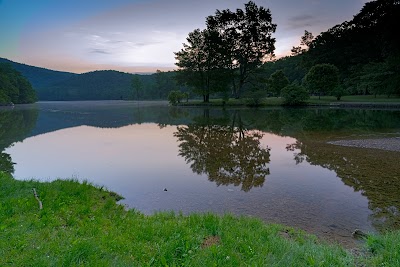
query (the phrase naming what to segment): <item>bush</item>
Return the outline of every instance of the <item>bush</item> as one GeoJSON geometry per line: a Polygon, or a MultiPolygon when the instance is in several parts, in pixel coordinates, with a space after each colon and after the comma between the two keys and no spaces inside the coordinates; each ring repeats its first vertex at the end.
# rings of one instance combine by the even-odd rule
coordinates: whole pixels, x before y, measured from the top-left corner
{"type": "Polygon", "coordinates": [[[304,84],[310,92],[314,94],[318,94],[319,96],[329,94],[339,85],[339,71],[337,67],[331,64],[317,64],[311,68],[304,78],[304,84]]]}
{"type": "Polygon", "coordinates": [[[182,93],[182,92],[178,90],[173,90],[175,91],[170,91],[170,93],[168,95],[168,100],[171,105],[175,106],[179,103],[180,103],[183,98],[187,98],[187,97],[186,93],[182,93]]]}
{"type": "Polygon", "coordinates": [[[253,107],[257,107],[261,105],[261,101],[266,95],[266,91],[261,89],[257,90],[256,90],[248,92],[245,96],[247,98],[246,100],[246,104],[249,106],[253,107]]]}
{"type": "Polygon", "coordinates": [[[284,100],[284,104],[287,105],[298,105],[303,104],[308,98],[309,100],[309,95],[307,91],[303,86],[296,84],[290,84],[282,89],[281,94],[284,100]]]}
{"type": "Polygon", "coordinates": [[[348,93],[342,86],[338,85],[331,93],[334,97],[335,96],[338,101],[340,100],[342,96],[346,95],[348,93]]]}

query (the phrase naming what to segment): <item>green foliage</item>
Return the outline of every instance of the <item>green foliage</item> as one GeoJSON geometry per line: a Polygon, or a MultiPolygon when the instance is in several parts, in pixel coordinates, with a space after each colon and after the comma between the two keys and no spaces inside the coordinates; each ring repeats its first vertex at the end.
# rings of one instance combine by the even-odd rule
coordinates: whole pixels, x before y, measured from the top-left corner
{"type": "Polygon", "coordinates": [[[366,239],[367,248],[372,254],[370,262],[369,261],[370,266],[400,266],[400,232],[396,232],[392,233],[387,233],[383,235],[372,235],[368,236],[367,241],[366,239]]]}
{"type": "Polygon", "coordinates": [[[229,81],[229,72],[224,68],[225,60],[226,60],[222,52],[223,46],[217,32],[212,30],[202,30],[196,29],[187,36],[187,44],[184,44],[184,48],[175,53],[176,65],[180,68],[177,73],[177,81],[190,87],[194,93],[202,96],[204,102],[209,102],[209,95],[216,92],[222,92],[227,90],[229,81]]]}
{"type": "Polygon", "coordinates": [[[115,194],[85,183],[81,184],[76,181],[63,181],[59,180],[49,183],[42,183],[35,181],[18,181],[0,172],[0,266],[130,266],[134,265],[143,266],[241,266],[244,262],[256,266],[357,266],[359,262],[366,266],[398,266],[400,262],[400,232],[389,233],[381,236],[377,235],[367,237],[367,248],[371,254],[355,256],[338,246],[324,244],[320,244],[316,238],[294,229],[274,224],[266,224],[257,219],[227,215],[221,217],[210,214],[193,214],[185,216],[167,212],[146,216],[134,210],[126,211],[121,205],[117,205],[115,194]],[[38,203],[32,193],[32,188],[36,189],[39,198],[43,204],[43,209],[39,210],[38,203]]]}
{"type": "Polygon", "coordinates": [[[300,55],[298,56],[284,57],[277,60],[265,62],[261,68],[261,69],[265,77],[270,77],[273,73],[277,71],[282,70],[285,75],[289,80],[291,82],[298,80],[298,81],[302,80],[306,73],[304,66],[303,68],[304,55],[300,55]]]}
{"type": "Polygon", "coordinates": [[[334,65],[330,64],[319,64],[312,67],[306,75],[304,79],[304,83],[310,92],[310,93],[317,94],[320,96],[323,94],[330,94],[339,84],[339,71],[334,65]]]}
{"type": "Polygon", "coordinates": [[[176,65],[180,68],[177,77],[180,82],[192,87],[195,93],[203,96],[203,102],[209,102],[210,94],[217,92],[226,92],[231,85],[236,98],[239,98],[245,85],[262,64],[263,60],[266,56],[273,56],[275,39],[270,36],[276,30],[276,25],[272,23],[271,15],[269,10],[258,6],[251,1],[246,4],[244,10],[238,9],[235,13],[228,10],[216,11],[215,15],[207,17],[207,28],[204,30],[197,29],[190,33],[187,39],[188,44],[184,44],[184,48],[180,51],[175,53],[177,61],[176,65]]]}
{"type": "Polygon", "coordinates": [[[267,91],[263,89],[252,89],[254,90],[249,90],[245,93],[246,101],[246,105],[252,107],[257,107],[261,106],[262,102],[262,100],[266,97],[267,93],[267,91]]]}
{"type": "Polygon", "coordinates": [[[289,81],[282,70],[279,70],[275,72],[269,77],[268,84],[268,91],[272,93],[273,95],[278,96],[281,94],[281,90],[288,85],[289,85],[289,81]]]}
{"type": "Polygon", "coordinates": [[[139,75],[135,74],[136,75],[133,75],[131,82],[132,92],[133,90],[133,99],[139,100],[140,99],[140,95],[143,88],[143,84],[141,80],[139,75]]]}
{"type": "MultiPolygon", "coordinates": [[[[31,82],[40,100],[114,100],[125,99],[123,100],[136,99],[139,94],[140,100],[157,99],[166,99],[169,91],[178,89],[182,91],[187,91],[187,88],[177,85],[175,80],[176,72],[172,71],[168,72],[163,72],[159,71],[155,74],[143,75],[135,74],[138,78],[136,81],[139,86],[138,92],[132,83],[132,74],[115,71],[97,71],[80,74],[76,74],[49,70],[17,63],[4,59],[0,58],[0,62],[8,62],[31,82]]],[[[0,101],[5,98],[0,90],[0,101]]]]}
{"type": "Polygon", "coordinates": [[[25,64],[17,63],[0,57],[0,63],[7,63],[11,64],[13,68],[22,74],[32,85],[32,86],[36,91],[41,100],[41,90],[46,88],[53,84],[56,84],[66,80],[77,74],[67,72],[63,72],[51,70],[43,68],[30,66],[25,64]]]}
{"type": "Polygon", "coordinates": [[[175,91],[170,91],[170,93],[168,95],[168,100],[171,105],[175,106],[179,104],[182,100],[183,99],[188,98],[188,94],[186,93],[182,93],[182,92],[178,90],[173,90],[175,91]]]}
{"type": "Polygon", "coordinates": [[[284,104],[287,105],[297,105],[304,104],[307,99],[309,99],[309,94],[306,89],[302,86],[295,83],[293,83],[289,85],[282,89],[281,94],[281,95],[284,100],[284,104]]]}
{"type": "Polygon", "coordinates": [[[0,172],[3,172],[12,174],[14,171],[14,164],[12,161],[11,156],[7,153],[0,152],[0,172]]]}
{"type": "Polygon", "coordinates": [[[13,103],[16,104],[21,104],[32,103],[37,100],[36,94],[28,80],[22,76],[19,72],[12,68],[11,64],[5,63],[0,63],[0,105],[5,105],[13,103]]]}
{"type": "Polygon", "coordinates": [[[334,97],[335,96],[337,101],[340,101],[342,96],[344,96],[349,93],[340,85],[339,85],[335,87],[331,93],[334,97]]]}
{"type": "Polygon", "coordinates": [[[148,95],[153,96],[150,98],[157,99],[167,99],[167,96],[170,91],[179,89],[186,92],[189,89],[184,87],[179,87],[177,83],[177,73],[178,72],[174,71],[163,72],[159,70],[157,70],[155,74],[151,75],[154,77],[155,85],[152,87],[147,89],[146,91],[153,91],[148,95]]]}
{"type": "Polygon", "coordinates": [[[234,84],[233,88],[236,99],[240,97],[243,87],[247,83],[249,78],[262,64],[264,59],[273,55],[275,48],[275,40],[272,36],[276,29],[276,24],[272,24],[272,18],[270,10],[263,7],[258,7],[253,1],[249,1],[245,6],[244,10],[238,8],[235,13],[227,9],[223,11],[217,10],[214,16],[207,17],[207,28],[212,30],[218,32],[218,36],[222,41],[224,49],[224,58],[227,59],[224,64],[231,72],[234,78],[233,82],[234,84]]]}
{"type": "MultiPolygon", "coordinates": [[[[372,64],[385,62],[387,59],[397,57],[400,53],[400,40],[398,37],[398,19],[400,12],[400,5],[398,0],[377,0],[366,3],[359,13],[355,15],[351,21],[347,21],[333,27],[317,36],[311,43],[309,51],[305,55],[309,66],[321,63],[329,63],[338,67],[340,72],[341,78],[349,83],[348,85],[353,93],[368,93],[365,88],[360,92],[359,83],[360,76],[370,76],[363,79],[364,87],[368,84],[375,88],[373,91],[380,90],[384,90],[378,87],[386,87],[386,84],[378,85],[381,75],[386,71],[381,72],[383,66],[368,66],[365,68],[376,67],[378,71],[377,75],[378,81],[372,81],[369,70],[365,70],[363,66],[372,64]]],[[[394,70],[389,73],[383,74],[390,76],[387,78],[398,80],[399,73],[394,70]]],[[[394,92],[398,88],[392,87],[394,92]]]]}
{"type": "Polygon", "coordinates": [[[400,93],[400,69],[399,65],[400,61],[400,56],[398,57],[390,57],[387,61],[383,62],[373,62],[363,65],[358,85],[360,88],[374,95],[385,94],[389,96],[393,94],[397,94],[400,93]]]}

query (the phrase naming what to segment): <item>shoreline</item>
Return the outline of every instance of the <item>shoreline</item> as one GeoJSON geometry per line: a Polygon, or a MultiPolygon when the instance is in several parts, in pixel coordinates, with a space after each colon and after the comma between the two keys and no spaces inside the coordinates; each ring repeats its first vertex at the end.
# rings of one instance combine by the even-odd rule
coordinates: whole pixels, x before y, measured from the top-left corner
{"type": "Polygon", "coordinates": [[[75,180],[57,180],[53,182],[19,181],[9,175],[0,172],[0,188],[4,194],[0,195],[1,204],[0,209],[0,248],[0,265],[12,265],[17,266],[70,265],[107,266],[114,265],[129,266],[133,264],[163,266],[169,265],[202,266],[240,266],[245,263],[261,266],[267,266],[272,263],[282,266],[313,266],[320,263],[329,266],[375,266],[385,263],[390,265],[400,260],[400,255],[393,256],[400,248],[400,231],[395,231],[382,235],[361,235],[369,241],[357,247],[345,248],[339,244],[330,244],[304,231],[278,224],[267,223],[251,217],[227,215],[220,216],[212,213],[184,215],[170,212],[160,212],[153,215],[145,215],[135,210],[125,210],[122,205],[117,204],[118,195],[85,182],[81,183],[75,180]]]}
{"type": "Polygon", "coordinates": [[[364,139],[346,140],[328,141],[327,143],[329,144],[341,146],[352,147],[361,148],[374,149],[378,149],[388,151],[400,152],[400,137],[389,137],[387,138],[378,138],[364,139]]]}

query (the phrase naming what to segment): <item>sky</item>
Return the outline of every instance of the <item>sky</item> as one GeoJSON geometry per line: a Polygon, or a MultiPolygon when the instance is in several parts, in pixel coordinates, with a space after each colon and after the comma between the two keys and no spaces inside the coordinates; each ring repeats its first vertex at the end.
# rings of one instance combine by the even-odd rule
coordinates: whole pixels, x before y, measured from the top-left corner
{"type": "MultiPolygon", "coordinates": [[[[197,28],[205,29],[205,17],[215,14],[216,10],[244,8],[244,3],[249,1],[232,0],[67,0],[0,0],[0,56],[21,63],[56,70],[80,73],[97,70],[111,69],[127,72],[154,72],[158,69],[165,71],[175,69],[174,53],[180,50],[189,33],[197,28]]],[[[368,0],[255,0],[256,5],[270,9],[273,23],[277,24],[275,51],[277,57],[288,55],[292,47],[299,45],[299,41],[305,29],[316,35],[344,21],[352,19],[368,0]]]]}

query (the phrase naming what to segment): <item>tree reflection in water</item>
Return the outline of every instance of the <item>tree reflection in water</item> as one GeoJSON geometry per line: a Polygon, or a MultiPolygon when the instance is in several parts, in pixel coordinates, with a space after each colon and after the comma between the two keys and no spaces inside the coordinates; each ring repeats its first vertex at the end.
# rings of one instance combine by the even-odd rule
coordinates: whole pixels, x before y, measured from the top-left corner
{"type": "Polygon", "coordinates": [[[0,109],[0,171],[12,174],[14,171],[14,164],[10,155],[4,152],[5,149],[11,146],[15,142],[24,140],[30,133],[35,126],[38,116],[38,111],[36,108],[18,109],[0,109]]]}
{"type": "Polygon", "coordinates": [[[207,123],[193,124],[177,127],[177,132],[173,133],[179,142],[179,155],[183,157],[195,173],[208,175],[208,179],[214,182],[218,185],[232,185],[237,186],[241,185],[241,190],[246,192],[250,190],[254,187],[261,187],[265,181],[265,176],[270,173],[268,166],[270,159],[270,148],[265,148],[261,147],[260,141],[263,136],[262,132],[257,130],[248,130],[244,128],[239,115],[235,112],[232,124],[230,126],[213,124],[206,120],[207,123]],[[239,126],[235,126],[236,120],[239,126]]]}
{"type": "Polygon", "coordinates": [[[358,148],[339,146],[315,140],[308,140],[304,139],[293,144],[287,144],[286,150],[294,152],[294,159],[297,163],[307,162],[312,165],[318,165],[322,167],[336,172],[337,176],[347,185],[352,187],[356,191],[360,191],[362,195],[366,196],[369,201],[369,208],[372,212],[371,219],[372,223],[376,229],[382,231],[394,229],[400,229],[400,204],[399,199],[400,177],[400,170],[399,166],[400,158],[400,153],[397,152],[374,149],[358,148]]]}
{"type": "Polygon", "coordinates": [[[10,155],[6,153],[1,152],[0,155],[0,170],[1,172],[10,173],[10,174],[14,173],[14,163],[13,163],[10,155]]]}

